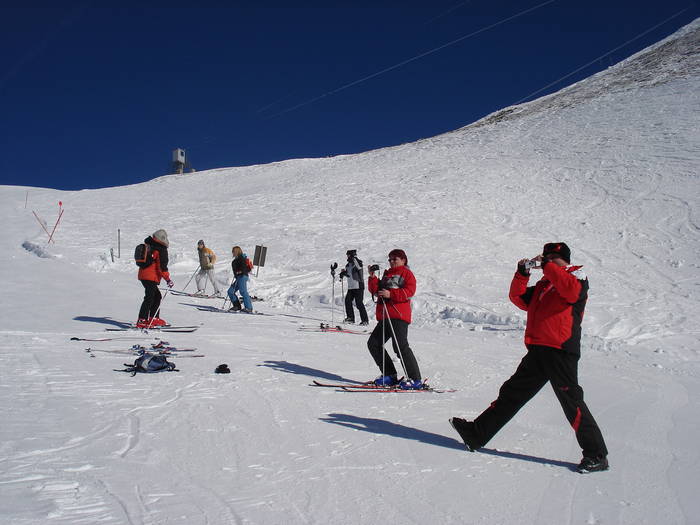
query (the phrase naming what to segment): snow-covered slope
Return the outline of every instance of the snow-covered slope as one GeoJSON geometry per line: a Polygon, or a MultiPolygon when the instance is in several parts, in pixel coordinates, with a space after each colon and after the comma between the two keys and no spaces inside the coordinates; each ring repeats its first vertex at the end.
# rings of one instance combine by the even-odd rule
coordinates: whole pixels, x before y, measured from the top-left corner
{"type": "Polygon", "coordinates": [[[419,523],[692,523],[700,511],[693,489],[698,483],[699,302],[700,22],[696,21],[670,38],[593,77],[543,99],[497,113],[457,131],[417,142],[361,154],[161,177],[140,185],[73,192],[1,186],[0,191],[3,250],[0,392],[0,513],[5,523],[349,523],[381,521],[419,523]],[[583,478],[570,472],[580,453],[552,394],[544,390],[479,454],[464,453],[446,419],[453,415],[474,416],[494,398],[522,355],[523,316],[506,299],[516,260],[539,253],[544,241],[565,240],[590,278],[591,292],[585,319],[581,382],[610,447],[612,471],[583,478]],[[172,275],[178,289],[186,285],[197,265],[195,245],[201,237],[220,257],[217,274],[223,286],[230,278],[230,248],[237,243],[251,254],[256,243],[268,246],[267,264],[253,281],[252,292],[266,300],[255,305],[274,316],[233,316],[196,310],[204,300],[166,296],[162,316],[176,324],[205,323],[195,334],[175,334],[169,342],[197,347],[203,358],[176,359],[180,373],[133,377],[111,371],[132,357],[107,351],[125,349],[154,335],[109,342],[70,342],[70,336],[98,337],[113,319],[135,320],[142,293],[131,256],[134,246],[159,227],[169,231],[172,275]],[[389,249],[404,248],[418,280],[410,339],[425,376],[435,385],[456,388],[455,393],[406,395],[350,394],[309,388],[310,379],[366,379],[376,374],[362,336],[298,332],[298,326],[341,318],[340,285],[336,280],[334,313],[329,263],[344,260],[345,249],[356,248],[366,264],[385,263],[389,249]],[[66,210],[50,246],[32,211],[53,227],[60,200],[66,210]],[[117,248],[117,229],[121,232],[121,257],[112,262],[109,251],[117,248]],[[234,371],[226,377],[211,373],[223,361],[234,371]]]}

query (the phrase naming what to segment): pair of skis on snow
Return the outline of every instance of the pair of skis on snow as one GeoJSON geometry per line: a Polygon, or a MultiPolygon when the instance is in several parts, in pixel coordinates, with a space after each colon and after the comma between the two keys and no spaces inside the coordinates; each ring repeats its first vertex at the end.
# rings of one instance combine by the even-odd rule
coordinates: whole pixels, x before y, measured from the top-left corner
{"type": "Polygon", "coordinates": [[[238,310],[225,309],[211,306],[197,306],[196,309],[200,311],[212,312],[221,313],[235,314],[246,315],[263,315],[270,316],[275,314],[266,313],[257,311],[248,312],[242,309],[238,310]]]}
{"type": "Polygon", "coordinates": [[[153,331],[175,333],[191,333],[196,331],[201,325],[183,326],[172,325],[154,326],[147,328],[142,328],[138,327],[134,323],[126,322],[121,323],[123,326],[105,328],[106,331],[142,331],[144,332],[153,331]]]}
{"type": "Polygon", "coordinates": [[[302,326],[298,328],[298,331],[309,332],[320,332],[339,333],[343,333],[359,335],[366,335],[370,332],[366,331],[348,329],[338,325],[334,326],[327,323],[321,322],[319,326],[314,327],[308,326],[302,326]]]}
{"type": "Polygon", "coordinates": [[[363,392],[386,393],[446,393],[457,391],[453,389],[437,389],[427,385],[424,380],[425,387],[420,389],[401,389],[399,385],[391,386],[381,386],[375,385],[373,381],[361,382],[325,383],[313,380],[312,385],[318,387],[334,388],[340,391],[347,392],[363,392]]]}
{"type": "MultiPolygon", "coordinates": [[[[178,296],[183,296],[195,298],[210,299],[224,299],[224,295],[220,293],[208,294],[186,292],[184,291],[174,290],[166,288],[159,288],[163,291],[168,291],[172,294],[178,296]]],[[[250,297],[253,302],[265,300],[254,295],[250,297]]]]}
{"type": "Polygon", "coordinates": [[[147,352],[152,353],[156,355],[184,357],[192,358],[197,357],[204,357],[204,354],[195,354],[190,352],[196,352],[197,348],[177,348],[164,341],[157,343],[151,344],[149,348],[139,344],[134,345],[128,349],[102,349],[86,348],[85,350],[90,357],[96,357],[95,352],[117,354],[143,355],[147,352]]]}
{"type": "Polygon", "coordinates": [[[223,299],[224,296],[220,294],[213,294],[193,293],[163,288],[161,290],[169,291],[170,294],[177,296],[183,296],[195,298],[210,299],[223,299]]]}

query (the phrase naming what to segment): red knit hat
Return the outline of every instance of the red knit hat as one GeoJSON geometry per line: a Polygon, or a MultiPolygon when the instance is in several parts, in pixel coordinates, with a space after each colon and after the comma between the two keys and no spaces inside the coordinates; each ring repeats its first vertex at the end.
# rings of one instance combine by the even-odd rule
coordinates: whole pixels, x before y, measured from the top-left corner
{"type": "Polygon", "coordinates": [[[406,265],[408,264],[408,261],[406,253],[401,249],[393,249],[393,250],[389,252],[389,258],[396,257],[400,258],[404,260],[406,265]]]}

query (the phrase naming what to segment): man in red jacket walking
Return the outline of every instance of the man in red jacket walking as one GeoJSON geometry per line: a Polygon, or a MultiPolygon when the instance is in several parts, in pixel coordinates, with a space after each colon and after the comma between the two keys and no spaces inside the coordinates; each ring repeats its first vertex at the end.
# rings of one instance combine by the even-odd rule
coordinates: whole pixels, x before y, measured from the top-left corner
{"type": "Polygon", "coordinates": [[[608,470],[607,449],[600,430],[584,401],[583,389],[578,385],[578,361],[580,357],[581,325],[588,293],[588,281],[580,266],[570,266],[570,249],[564,242],[544,244],[543,253],[531,260],[521,260],[511,283],[509,299],[519,308],[528,312],[525,336],[527,351],[513,376],[501,386],[497,400],[472,422],[456,417],[449,421],[463,439],[468,450],[473,451],[484,445],[549,381],[583,451],[583,457],[577,469],[581,473],[608,470]],[[528,287],[530,268],[539,265],[545,275],[535,286],[528,287]]]}
{"type": "Polygon", "coordinates": [[[376,315],[378,323],[367,342],[368,348],[382,374],[374,381],[377,386],[398,386],[403,389],[424,389],[418,364],[407,340],[408,327],[411,322],[411,305],[410,300],[416,290],[416,278],[407,265],[407,255],[403,250],[395,249],[389,253],[390,268],[384,272],[381,281],[375,276],[372,267],[369,268],[368,291],[377,296],[376,315]],[[402,362],[408,377],[399,383],[396,369],[391,358],[383,346],[390,337],[394,351],[402,362]]]}

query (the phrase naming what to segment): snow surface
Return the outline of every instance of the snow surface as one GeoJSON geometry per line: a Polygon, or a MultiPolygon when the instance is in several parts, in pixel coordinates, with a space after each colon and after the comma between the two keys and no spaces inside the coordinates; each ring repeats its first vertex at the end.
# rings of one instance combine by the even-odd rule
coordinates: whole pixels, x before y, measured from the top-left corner
{"type": "Polygon", "coordinates": [[[415,143],[349,156],[299,160],[158,178],[140,185],[73,192],[0,186],[3,290],[0,365],[0,521],[5,524],[452,523],[623,524],[698,523],[700,350],[700,190],[700,20],[665,40],[606,71],[548,97],[500,112],[459,130],[415,143]],[[446,420],[452,416],[474,417],[492,400],[523,354],[523,314],[508,302],[507,292],[517,259],[538,254],[544,242],[562,240],[571,245],[574,263],[583,264],[592,288],[585,318],[580,378],[590,407],[602,429],[610,451],[611,471],[583,476],[571,471],[581,453],[552,392],[546,387],[480,453],[467,453],[446,420]],[[348,393],[308,386],[312,380],[369,379],[377,374],[361,335],[298,332],[299,327],[342,318],[340,285],[336,280],[334,312],[329,263],[344,260],[345,249],[355,248],[366,263],[386,264],[386,253],[397,246],[406,250],[419,284],[409,337],[423,372],[433,385],[458,389],[444,394],[348,393]],[[220,257],[216,272],[223,287],[230,278],[230,248],[238,243],[250,254],[257,243],[268,246],[267,264],[252,282],[250,291],[266,300],[254,306],[272,316],[231,315],[199,311],[194,305],[220,305],[217,301],[167,295],[162,316],[174,324],[204,324],[196,333],[160,336],[178,346],[197,347],[203,358],[174,358],[181,372],[134,376],[112,371],[134,357],[114,352],[154,340],[159,335],[103,331],[117,320],[135,320],[143,292],[131,256],[134,246],[159,227],[167,229],[171,242],[171,269],[177,289],[185,286],[197,266],[195,243],[202,237],[220,257]],[[60,200],[65,211],[51,244],[32,210],[52,229],[60,200]],[[75,342],[70,337],[103,337],[112,334],[113,342],[75,342]],[[117,253],[117,230],[121,230],[121,257],[111,261],[110,247],[117,253]],[[212,373],[220,362],[231,366],[230,376],[212,373]]]}

